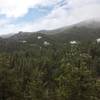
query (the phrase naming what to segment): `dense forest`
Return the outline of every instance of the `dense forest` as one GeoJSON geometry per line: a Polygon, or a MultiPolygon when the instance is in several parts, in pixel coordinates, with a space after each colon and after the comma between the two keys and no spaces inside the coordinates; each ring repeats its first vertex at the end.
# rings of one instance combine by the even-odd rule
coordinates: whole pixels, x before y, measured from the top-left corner
{"type": "Polygon", "coordinates": [[[0,100],[100,100],[100,11],[99,13],[100,7],[100,0],[0,0],[0,100]]]}
{"type": "MultiPolygon", "coordinates": [[[[6,46],[2,45],[3,42],[1,42],[0,47],[0,94],[0,100],[100,100],[100,43],[95,41],[81,42],[74,43],[67,42],[63,44],[58,45],[54,44],[55,45],[50,45],[47,43],[44,45],[40,47],[30,47],[29,49],[29,44],[24,41],[23,42],[23,46],[16,43],[16,45],[12,42],[10,40],[10,45],[7,46],[7,42],[6,41],[6,46]]],[[[41,41],[40,44],[41,45],[41,41]]]]}

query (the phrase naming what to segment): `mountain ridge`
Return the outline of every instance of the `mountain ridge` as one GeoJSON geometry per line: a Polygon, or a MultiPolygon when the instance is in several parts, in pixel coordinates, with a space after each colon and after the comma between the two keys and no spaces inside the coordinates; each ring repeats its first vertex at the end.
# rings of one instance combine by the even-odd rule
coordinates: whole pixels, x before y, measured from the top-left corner
{"type": "Polygon", "coordinates": [[[100,21],[89,20],[87,21],[83,21],[77,24],[71,25],[72,26],[68,26],[61,28],[60,28],[53,30],[43,30],[35,32],[24,32],[20,31],[20,32],[16,34],[6,38],[7,39],[16,40],[18,41],[22,39],[23,40],[30,38],[32,39],[33,37],[33,39],[37,37],[35,36],[41,35],[45,36],[45,37],[54,39],[55,40],[62,40],[60,41],[65,40],[63,41],[72,40],[86,40],[90,39],[88,40],[99,38],[100,36],[100,21]]]}

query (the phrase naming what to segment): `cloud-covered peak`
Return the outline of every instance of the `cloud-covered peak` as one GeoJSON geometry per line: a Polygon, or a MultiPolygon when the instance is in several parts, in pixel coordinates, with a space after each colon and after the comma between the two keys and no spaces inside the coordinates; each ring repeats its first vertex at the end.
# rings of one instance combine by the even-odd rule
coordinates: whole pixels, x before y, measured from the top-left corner
{"type": "Polygon", "coordinates": [[[15,32],[20,31],[36,31],[46,29],[53,29],[61,27],[68,25],[74,24],[84,20],[91,19],[100,19],[100,15],[98,10],[100,9],[100,0],[0,0],[0,33],[3,34],[15,32]]]}

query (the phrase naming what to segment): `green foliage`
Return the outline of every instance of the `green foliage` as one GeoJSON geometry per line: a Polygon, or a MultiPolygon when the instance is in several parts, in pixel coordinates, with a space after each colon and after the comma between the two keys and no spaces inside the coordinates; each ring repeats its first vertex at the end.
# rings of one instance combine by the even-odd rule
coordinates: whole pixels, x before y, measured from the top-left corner
{"type": "Polygon", "coordinates": [[[14,51],[16,50],[13,49],[9,52],[1,52],[0,55],[0,100],[100,100],[100,95],[99,97],[100,89],[100,82],[99,78],[100,72],[99,68],[100,66],[99,61],[100,63],[100,54],[99,56],[100,50],[100,44],[89,42],[91,43],[85,43],[71,44],[67,43],[64,45],[58,46],[57,49],[55,45],[53,45],[48,47],[42,46],[41,45],[41,49],[31,48],[27,49],[26,47],[20,47],[24,49],[14,51]]]}

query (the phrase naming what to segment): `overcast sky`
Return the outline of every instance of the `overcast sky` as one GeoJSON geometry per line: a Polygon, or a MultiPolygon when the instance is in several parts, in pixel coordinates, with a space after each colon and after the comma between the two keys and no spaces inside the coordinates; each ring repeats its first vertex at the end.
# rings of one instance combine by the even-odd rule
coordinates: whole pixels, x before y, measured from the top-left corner
{"type": "Polygon", "coordinates": [[[35,31],[47,29],[53,29],[69,25],[77,23],[84,20],[93,19],[100,19],[100,0],[0,0],[0,35],[2,34],[15,33],[19,31],[35,31]]]}

